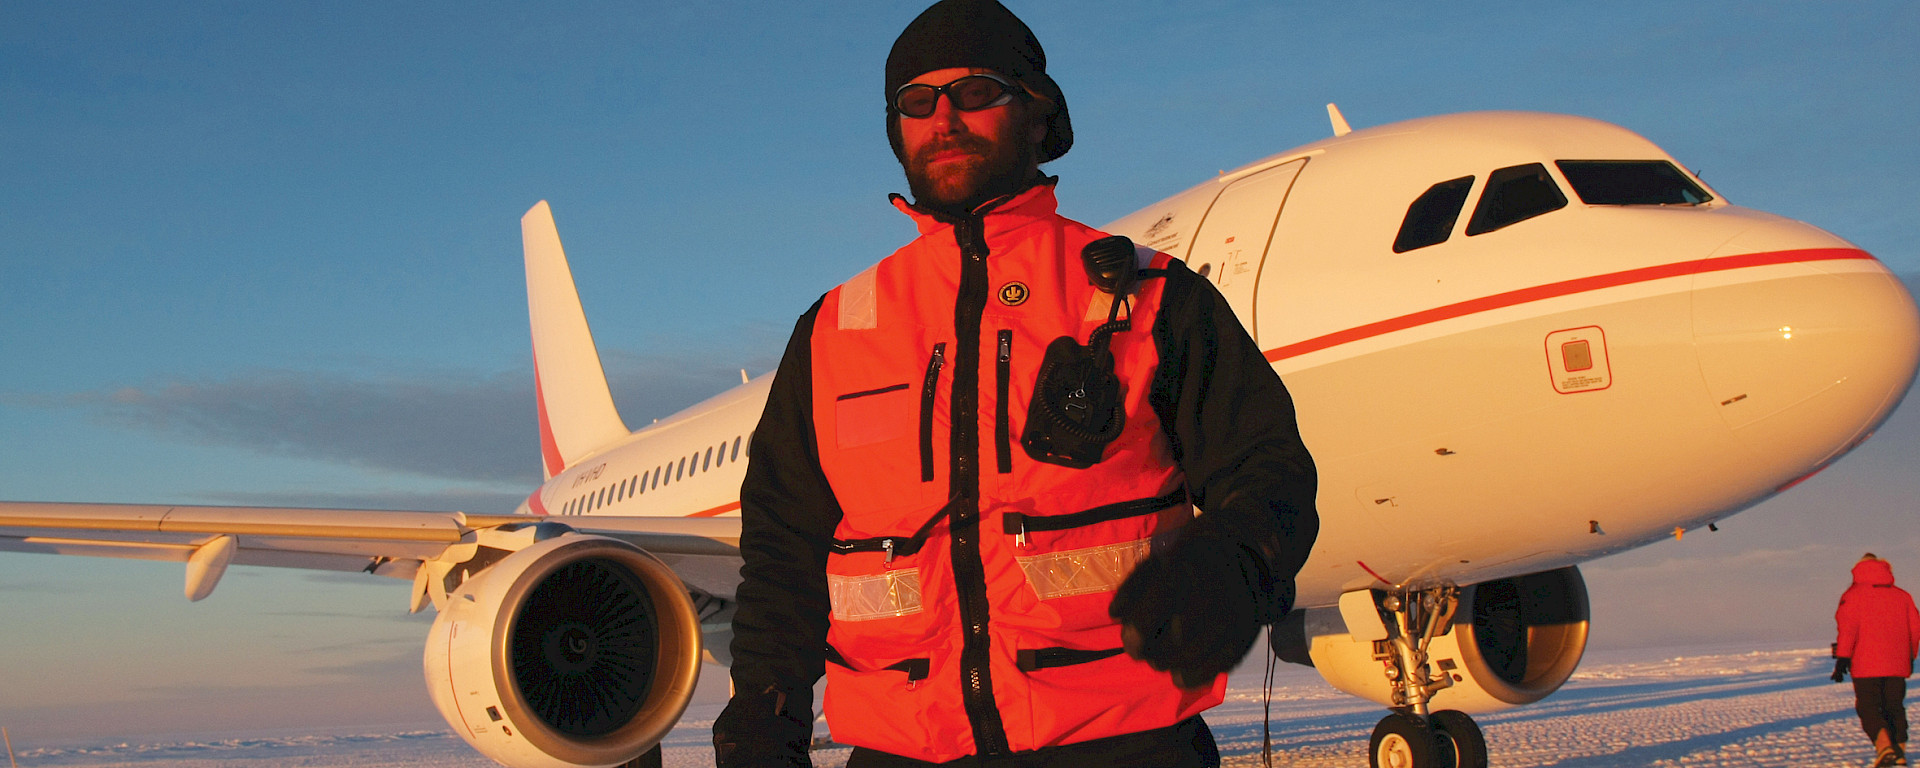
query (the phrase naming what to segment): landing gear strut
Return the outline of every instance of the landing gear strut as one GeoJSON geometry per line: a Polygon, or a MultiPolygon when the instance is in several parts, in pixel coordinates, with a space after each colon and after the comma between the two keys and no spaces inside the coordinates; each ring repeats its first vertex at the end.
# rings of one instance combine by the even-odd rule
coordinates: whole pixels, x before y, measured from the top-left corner
{"type": "Polygon", "coordinates": [[[1447,632],[1459,603],[1459,589],[1453,585],[1414,590],[1401,590],[1381,596],[1376,603],[1388,637],[1375,643],[1375,657],[1383,662],[1384,674],[1393,688],[1393,712],[1378,723],[1370,740],[1369,763],[1372,768],[1487,768],[1488,760],[1484,735],[1469,716],[1456,710],[1429,711],[1428,703],[1435,693],[1454,684],[1456,678],[1445,668],[1436,673],[1430,666],[1428,652],[1431,640],[1447,632]]]}

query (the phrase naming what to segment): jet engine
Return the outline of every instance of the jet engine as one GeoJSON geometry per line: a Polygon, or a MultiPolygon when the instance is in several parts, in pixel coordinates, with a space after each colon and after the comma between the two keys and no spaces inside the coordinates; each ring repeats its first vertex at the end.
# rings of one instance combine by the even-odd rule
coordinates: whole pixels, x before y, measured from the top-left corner
{"type": "MultiPolygon", "coordinates": [[[[1486,582],[1461,588],[1449,624],[1427,644],[1428,675],[1439,682],[1430,702],[1431,708],[1478,712],[1496,711],[1537,701],[1561,687],[1577,667],[1586,646],[1590,614],[1586,588],[1577,568],[1571,567],[1486,582]]],[[[1396,688],[1393,632],[1387,592],[1367,590],[1344,595],[1340,608],[1313,608],[1294,612],[1274,628],[1271,640],[1275,654],[1285,661],[1313,666],[1334,688],[1393,708],[1396,688]]]]}
{"type": "Polygon", "coordinates": [[[683,584],[667,566],[637,547],[614,539],[567,532],[511,552],[483,549],[476,563],[498,556],[447,593],[429,635],[424,667],[430,695],[443,716],[479,753],[515,768],[564,768],[618,765],[637,757],[664,738],[685,709],[693,693],[701,656],[700,623],[683,584]]]}

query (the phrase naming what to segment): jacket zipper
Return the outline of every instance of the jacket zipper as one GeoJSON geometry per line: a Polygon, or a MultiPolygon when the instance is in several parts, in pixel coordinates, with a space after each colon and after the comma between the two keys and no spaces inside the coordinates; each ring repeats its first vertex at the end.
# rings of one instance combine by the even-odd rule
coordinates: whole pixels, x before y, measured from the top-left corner
{"type": "Polygon", "coordinates": [[[830,543],[830,551],[835,554],[849,554],[857,552],[884,552],[886,564],[890,566],[895,558],[917,554],[923,547],[937,525],[952,514],[953,503],[949,503],[924,522],[911,536],[888,536],[857,539],[833,539],[830,543]]]}
{"type": "MultiPolygon", "coordinates": [[[[903,672],[907,676],[908,690],[914,690],[930,673],[930,658],[910,658],[882,668],[883,671],[903,672]]],[[[853,671],[859,671],[836,648],[829,644],[826,648],[825,660],[853,671]]]]}
{"type": "Polygon", "coordinates": [[[1184,502],[1187,498],[1185,488],[1178,488],[1172,493],[1161,497],[1140,499],[1119,502],[1064,515],[1033,516],[1017,512],[1003,513],[1003,532],[1015,536],[1016,547],[1027,547],[1029,531],[1054,531],[1070,529],[1154,513],[1184,502]]]}
{"type": "Polygon", "coordinates": [[[924,542],[910,537],[876,537],[874,538],[846,540],[836,539],[830,543],[830,551],[836,554],[849,554],[861,552],[881,552],[885,554],[885,563],[890,565],[896,557],[911,556],[919,551],[924,542]]]}
{"type": "Polygon", "coordinates": [[[983,208],[955,224],[953,232],[961,254],[961,273],[955,303],[955,375],[951,385],[950,472],[952,566],[962,632],[959,662],[963,705],[972,729],[976,748],[981,757],[1009,755],[1009,738],[992,689],[990,612],[980,538],[980,461],[983,454],[979,424],[981,324],[988,297],[989,269],[983,208]]]}
{"type": "Polygon", "coordinates": [[[1035,649],[1023,649],[1016,652],[1016,667],[1022,671],[1030,673],[1039,669],[1054,668],[1088,663],[1119,655],[1125,649],[1119,648],[1092,650],[1085,650],[1060,647],[1035,649]]]}
{"type": "Polygon", "coordinates": [[[945,363],[946,342],[940,342],[934,346],[924,379],[920,416],[920,445],[922,482],[931,482],[934,478],[933,453],[932,445],[933,435],[933,412],[939,374],[945,363]]]}
{"type": "Polygon", "coordinates": [[[1010,329],[998,330],[996,421],[995,429],[998,471],[1003,474],[1012,472],[1012,457],[1010,449],[1009,394],[1011,369],[1012,333],[1010,329]]]}

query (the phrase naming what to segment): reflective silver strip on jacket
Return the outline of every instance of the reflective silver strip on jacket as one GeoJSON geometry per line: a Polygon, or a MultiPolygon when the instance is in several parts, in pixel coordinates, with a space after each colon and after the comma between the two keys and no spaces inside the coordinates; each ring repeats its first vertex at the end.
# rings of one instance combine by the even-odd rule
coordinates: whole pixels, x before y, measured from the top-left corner
{"type": "Polygon", "coordinates": [[[828,588],[832,617],[839,621],[859,621],[902,616],[918,613],[922,610],[921,579],[917,569],[906,568],[900,570],[862,576],[845,576],[828,574],[828,588]]]}
{"type": "Polygon", "coordinates": [[[1146,558],[1151,548],[1151,538],[1127,542],[1016,558],[1027,577],[1029,583],[1041,599],[1048,599],[1116,590],[1139,562],[1146,558]]]}

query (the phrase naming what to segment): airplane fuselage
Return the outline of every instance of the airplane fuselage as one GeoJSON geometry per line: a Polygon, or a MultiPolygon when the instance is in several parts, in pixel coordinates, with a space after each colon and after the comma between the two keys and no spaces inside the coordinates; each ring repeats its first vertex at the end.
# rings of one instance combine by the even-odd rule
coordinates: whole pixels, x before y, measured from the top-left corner
{"type": "MultiPolygon", "coordinates": [[[[1469,583],[1562,567],[1647,543],[1728,516],[1791,485],[1856,445],[1891,412],[1913,377],[1920,334],[1912,300],[1883,265],[1852,244],[1815,227],[1729,204],[1650,142],[1617,126],[1581,118],[1530,113],[1473,113],[1415,120],[1330,138],[1222,175],[1105,227],[1182,259],[1217,285],[1288,385],[1320,473],[1321,538],[1299,580],[1301,605],[1329,605],[1345,591],[1384,584],[1469,583]],[[1624,190],[1609,171],[1657,188],[1624,190]]],[[[763,377],[646,428],[555,476],[530,499],[526,510],[554,515],[736,516],[744,456],[771,377],[763,377]]]]}

